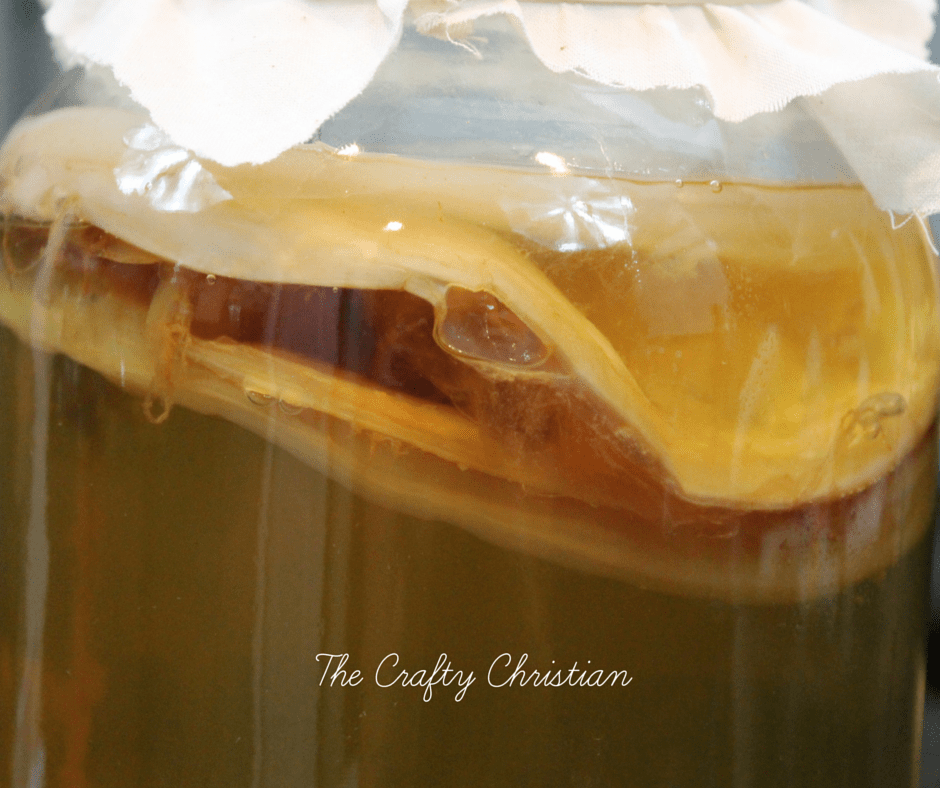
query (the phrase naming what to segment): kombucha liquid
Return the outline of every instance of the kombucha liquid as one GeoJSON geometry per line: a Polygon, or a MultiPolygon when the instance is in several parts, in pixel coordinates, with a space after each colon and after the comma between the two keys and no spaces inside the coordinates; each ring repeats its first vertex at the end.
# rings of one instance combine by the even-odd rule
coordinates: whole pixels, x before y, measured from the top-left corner
{"type": "MultiPolygon", "coordinates": [[[[924,674],[924,625],[935,479],[936,273],[913,226],[892,231],[859,189],[779,190],[729,185],[721,193],[736,232],[771,235],[767,248],[788,242],[785,264],[754,249],[725,249],[689,268],[679,249],[644,268],[643,232],[618,248],[568,251],[505,228],[496,233],[558,288],[615,348],[662,419],[643,433],[669,457],[607,435],[620,428],[615,403],[572,373],[580,362],[562,353],[508,289],[496,294],[454,284],[436,305],[402,290],[260,281],[190,269],[74,215],[58,225],[9,214],[4,229],[6,279],[0,288],[0,454],[13,459],[0,472],[0,677],[0,785],[90,786],[508,786],[913,786],[916,782],[924,674]],[[757,476],[715,465],[712,484],[668,437],[684,426],[691,445],[726,418],[740,422],[728,456],[754,458],[774,436],[775,418],[809,401],[792,430],[809,435],[809,417],[840,406],[843,383],[859,407],[840,420],[826,479],[805,473],[795,450],[789,480],[752,486],[744,500],[719,494],[757,476]],[[799,247],[805,235],[834,238],[845,232],[844,260],[799,247]],[[897,368],[915,377],[904,393],[864,386],[897,368]],[[865,357],[866,381],[839,379],[839,363],[865,357]],[[352,403],[311,404],[323,378],[352,403]],[[138,353],[152,354],[150,388],[135,378],[138,353]],[[84,343],[95,332],[111,337],[114,359],[84,343]],[[437,665],[450,667],[451,683],[419,684],[437,665]],[[425,430],[441,430],[441,449],[417,447],[425,430]],[[739,360],[746,347],[772,360],[762,366],[739,360]],[[238,398],[227,399],[224,377],[235,370],[238,398]],[[684,294],[725,312],[669,301],[684,294]],[[795,215],[820,231],[780,223],[795,215]],[[833,212],[853,219],[830,232],[833,212]]],[[[703,207],[692,223],[707,235],[715,216],[703,207]]]]}
{"type": "MultiPolygon", "coordinates": [[[[498,548],[452,525],[409,517],[357,497],[284,451],[227,422],[180,409],[156,428],[143,417],[139,401],[69,360],[49,361],[47,500],[48,587],[41,611],[29,604],[30,551],[28,438],[5,425],[2,450],[17,460],[2,470],[3,565],[17,570],[2,573],[2,785],[30,785],[20,769],[40,762],[47,786],[416,786],[575,786],[914,786],[923,695],[925,605],[930,547],[927,533],[892,566],[838,593],[805,602],[754,604],[661,593],[498,548]],[[486,675],[494,659],[511,653],[512,669],[500,662],[493,683],[504,682],[525,653],[529,671],[579,667],[627,670],[632,679],[626,687],[490,687],[486,675]],[[428,703],[422,687],[377,687],[374,671],[391,652],[400,654],[400,669],[430,671],[445,653],[455,670],[474,671],[476,680],[456,703],[458,685],[436,686],[428,703]],[[318,686],[326,667],[319,653],[350,654],[347,670],[360,669],[365,678],[358,687],[318,686]],[[33,675],[23,655],[32,617],[45,618],[42,663],[33,675]],[[36,720],[15,716],[26,692],[36,700],[36,720]]],[[[31,378],[34,354],[3,332],[3,367],[31,378]]],[[[29,412],[31,404],[4,378],[3,404],[6,412],[29,412]]],[[[929,472],[907,493],[931,497],[929,472]]],[[[393,682],[399,671],[386,670],[381,683],[393,682]]]]}

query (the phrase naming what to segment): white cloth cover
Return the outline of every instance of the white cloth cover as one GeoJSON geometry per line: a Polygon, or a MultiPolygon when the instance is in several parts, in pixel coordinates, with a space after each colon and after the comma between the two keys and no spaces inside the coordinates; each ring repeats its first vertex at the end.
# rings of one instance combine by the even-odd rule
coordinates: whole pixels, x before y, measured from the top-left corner
{"type": "MultiPolygon", "coordinates": [[[[899,212],[940,212],[940,70],[924,61],[925,45],[933,31],[934,0],[780,0],[742,5],[739,0],[694,5],[678,0],[656,4],[529,2],[525,0],[413,0],[411,12],[421,32],[456,37],[478,18],[502,13],[516,19],[537,56],[554,72],[576,71],[602,83],[634,89],[701,86],[710,94],[716,116],[732,122],[777,109],[803,96],[882,207],[899,212]]],[[[408,0],[47,0],[46,26],[72,61],[106,64],[176,142],[222,164],[261,163],[305,139],[364,89],[401,36],[408,0]]]]}

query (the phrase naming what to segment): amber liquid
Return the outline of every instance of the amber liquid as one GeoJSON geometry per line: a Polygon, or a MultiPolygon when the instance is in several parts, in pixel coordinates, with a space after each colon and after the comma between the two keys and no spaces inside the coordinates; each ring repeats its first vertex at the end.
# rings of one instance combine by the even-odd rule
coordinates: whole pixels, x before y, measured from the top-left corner
{"type": "MultiPolygon", "coordinates": [[[[912,786],[915,782],[923,691],[925,606],[937,435],[931,425],[886,472],[847,493],[778,505],[689,500],[656,462],[605,437],[617,420],[587,386],[562,380],[566,369],[508,306],[486,294],[454,287],[445,306],[468,326],[484,314],[486,333],[455,329],[417,297],[400,292],[268,285],[180,270],[83,224],[69,230],[53,261],[36,256],[56,230],[8,221],[4,239],[10,293],[0,347],[0,453],[13,459],[0,473],[0,659],[0,785],[93,786],[351,786],[736,786],[912,786]],[[335,382],[394,395],[390,402],[449,408],[480,427],[503,479],[467,451],[467,467],[450,475],[396,436],[353,422],[349,429],[298,403],[246,387],[234,405],[193,397],[195,356],[206,349],[287,362],[332,370],[335,382]],[[154,334],[159,378],[152,393],[122,378],[133,357],[101,374],[65,356],[34,349],[26,340],[81,355],[80,316],[53,335],[49,306],[71,300],[94,313],[109,297],[167,320],[154,334]],[[504,512],[555,517],[567,541],[545,550],[555,533],[525,531],[500,539],[515,523],[504,512]],[[400,671],[430,673],[441,660],[470,685],[401,686],[400,671]],[[521,367],[538,363],[557,377],[487,377],[487,352],[521,367]],[[397,470],[388,455],[427,474],[412,480],[435,501],[381,486],[397,470]],[[352,449],[320,463],[304,443],[317,429],[352,449]],[[532,672],[581,679],[597,670],[609,679],[601,686],[541,686],[532,672]],[[464,476],[479,484],[478,499],[458,509],[446,494],[464,476]],[[33,283],[29,315],[17,313],[23,278],[33,283]],[[525,654],[526,686],[506,684],[525,654]],[[334,680],[324,655],[349,655],[334,680]],[[177,300],[160,312],[166,292],[177,300]]],[[[736,349],[720,347],[730,321],[715,314],[709,353],[680,353],[708,343],[709,332],[680,325],[656,334],[622,304],[641,302],[657,272],[649,268],[604,312],[583,276],[568,284],[567,295],[622,349],[652,400],[667,409],[672,396],[705,383],[681,372],[710,370],[716,385],[750,386],[747,366],[721,375],[736,349]]],[[[772,312],[781,327],[816,289],[795,274],[757,265],[732,280],[741,325],[772,312]],[[785,283],[796,293],[780,307],[769,296],[785,283]]],[[[626,267],[617,252],[566,255],[515,242],[561,286],[579,268],[608,278],[626,267]]],[[[879,442],[902,411],[883,398],[884,428],[862,409],[846,425],[879,442]]],[[[692,393],[686,414],[720,421],[727,397],[703,405],[692,393]]],[[[814,353],[844,358],[857,350],[847,329],[814,353]]],[[[767,382],[770,403],[787,401],[786,376],[771,369],[767,382]]],[[[879,268],[869,260],[863,284],[880,292],[879,268]]],[[[900,266],[884,277],[897,294],[905,288],[900,266]]],[[[933,305],[910,324],[933,325],[933,305]]],[[[852,300],[832,311],[857,319],[852,300]]],[[[756,327],[748,336],[760,347],[770,346],[756,327]]],[[[706,269],[687,286],[702,290],[706,269]]]]}
{"type": "MultiPolygon", "coordinates": [[[[8,420],[4,422],[2,488],[2,614],[0,618],[0,770],[3,785],[30,785],[23,770],[40,768],[47,786],[467,786],[909,786],[915,782],[922,691],[928,543],[927,536],[888,570],[831,596],[795,604],[754,605],[657,593],[500,549],[445,523],[416,520],[361,499],[277,448],[226,422],[180,410],[159,427],[145,420],[139,402],[71,361],[38,357],[3,332],[3,413],[48,407],[47,463],[39,469],[29,455],[37,447],[8,420]],[[542,672],[575,665],[629,671],[626,687],[490,687],[485,678],[491,663],[505,652],[542,672]],[[443,652],[458,670],[474,671],[476,680],[456,703],[457,684],[435,687],[428,703],[421,687],[377,687],[373,674],[384,656],[397,651],[406,670],[432,669],[443,652]],[[29,513],[38,473],[42,473],[48,574],[43,599],[36,600],[33,574],[40,572],[29,513]],[[357,687],[328,686],[320,653],[346,653],[365,678],[357,687]],[[33,616],[45,617],[39,665],[30,665],[24,651],[33,616]],[[46,368],[47,397],[27,397],[37,364],[46,368]],[[37,706],[34,720],[21,713],[28,695],[37,706]]],[[[493,683],[505,681],[512,670],[501,667],[493,683]]]]}

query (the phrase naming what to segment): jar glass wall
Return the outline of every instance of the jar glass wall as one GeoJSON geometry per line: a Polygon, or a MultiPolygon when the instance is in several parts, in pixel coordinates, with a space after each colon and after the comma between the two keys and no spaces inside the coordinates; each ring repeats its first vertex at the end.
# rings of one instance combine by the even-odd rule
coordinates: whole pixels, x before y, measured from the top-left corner
{"type": "Polygon", "coordinates": [[[623,92],[546,70],[507,24],[491,19],[467,49],[409,31],[369,88],[310,141],[263,166],[221,167],[182,150],[104,80],[70,73],[0,151],[5,276],[0,280],[2,445],[13,461],[1,472],[0,593],[0,780],[13,785],[355,785],[910,786],[915,781],[922,702],[925,601],[936,470],[936,392],[940,360],[936,260],[917,221],[899,222],[877,207],[801,102],[736,125],[716,120],[702,91],[623,92]]]}

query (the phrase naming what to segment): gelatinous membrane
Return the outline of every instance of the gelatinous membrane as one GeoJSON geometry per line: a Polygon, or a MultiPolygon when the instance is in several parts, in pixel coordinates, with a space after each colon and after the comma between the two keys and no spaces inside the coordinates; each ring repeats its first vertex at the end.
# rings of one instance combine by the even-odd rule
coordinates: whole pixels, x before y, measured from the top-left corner
{"type": "Polygon", "coordinates": [[[935,269],[913,222],[896,231],[860,189],[649,183],[426,164],[358,155],[350,161],[317,147],[294,151],[263,167],[226,170],[204,162],[188,193],[175,175],[123,158],[141,117],[108,110],[69,110],[24,123],[0,153],[4,269],[0,284],[0,449],[14,460],[0,470],[0,587],[0,781],[61,787],[150,785],[359,786],[664,786],[911,786],[922,681],[924,601],[937,456],[935,401],[939,340],[935,269]],[[441,654],[477,678],[458,705],[454,686],[436,685],[428,703],[416,687],[378,686],[373,671],[391,653],[410,671],[431,670],[441,654]],[[500,653],[545,674],[577,666],[629,673],[629,687],[491,687],[509,672],[500,653]],[[347,653],[365,680],[358,686],[323,681],[322,653],[347,653]],[[172,181],[148,190],[123,175],[144,172],[172,181]],[[562,244],[546,229],[568,227],[562,244]]]}
{"type": "Polygon", "coordinates": [[[744,571],[734,593],[768,597],[823,592],[869,573],[884,563],[890,528],[868,529],[849,564],[828,547],[885,490],[929,475],[921,440],[934,416],[940,352],[936,273],[914,224],[895,231],[862,190],[842,187],[783,190],[737,184],[658,184],[439,167],[359,155],[352,162],[315,147],[289,153],[265,167],[226,169],[205,165],[214,200],[196,210],[163,211],[143,193],[121,193],[113,175],[138,116],[118,110],[66,110],[23,124],[3,149],[6,283],[0,291],[0,318],[29,342],[63,353],[148,398],[152,420],[164,420],[173,404],[220,416],[260,434],[363,494],[398,510],[457,523],[493,541],[592,569],[719,595],[731,557],[724,536],[750,530],[755,545],[779,541],[780,555],[744,571]],[[527,236],[510,201],[537,215],[559,210],[580,193],[617,195],[633,208],[621,242],[603,247],[587,232],[583,248],[557,250],[527,236]],[[828,502],[845,509],[843,518],[814,531],[795,511],[828,502]],[[55,268],[43,294],[28,269],[54,245],[55,268]],[[60,242],[47,227],[68,227],[60,242]],[[686,546],[675,533],[696,536],[686,546]]]}

